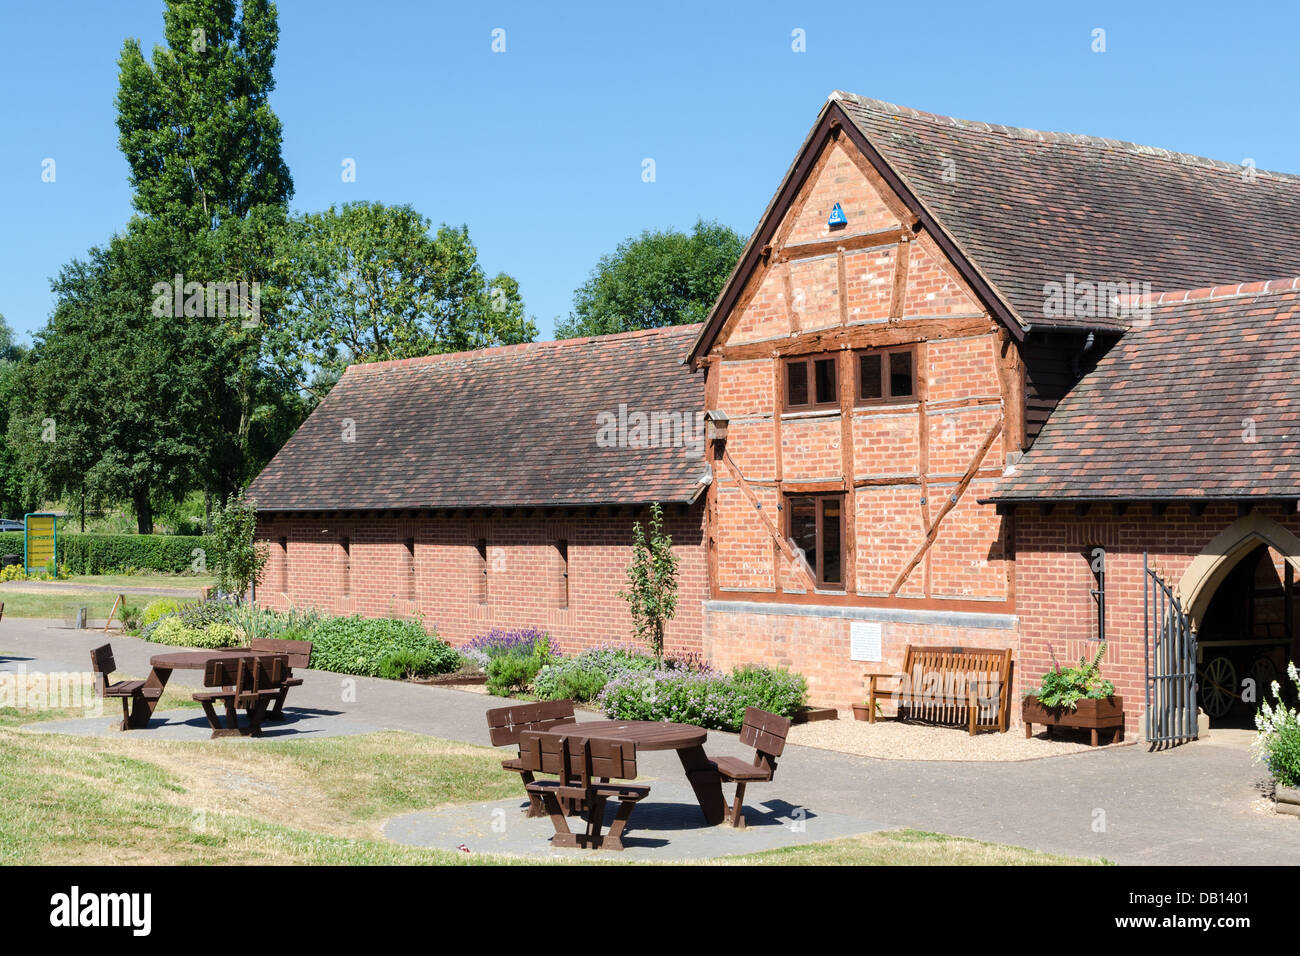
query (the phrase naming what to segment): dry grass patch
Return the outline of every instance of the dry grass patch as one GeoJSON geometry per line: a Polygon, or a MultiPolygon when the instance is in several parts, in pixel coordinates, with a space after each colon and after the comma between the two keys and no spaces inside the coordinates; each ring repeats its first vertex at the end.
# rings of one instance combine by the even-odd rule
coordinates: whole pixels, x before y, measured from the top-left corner
{"type": "Polygon", "coordinates": [[[1060,866],[1099,865],[1104,862],[1044,853],[1024,848],[907,829],[858,835],[823,843],[806,844],[745,856],[730,857],[717,861],[728,865],[893,866],[1060,866]]]}

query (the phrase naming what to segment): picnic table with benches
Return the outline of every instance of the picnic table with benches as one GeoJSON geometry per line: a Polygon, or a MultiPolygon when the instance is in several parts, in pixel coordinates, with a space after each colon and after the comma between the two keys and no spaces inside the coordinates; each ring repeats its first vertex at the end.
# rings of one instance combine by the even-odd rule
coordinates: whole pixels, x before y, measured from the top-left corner
{"type": "Polygon", "coordinates": [[[1012,650],[954,646],[910,645],[906,646],[902,672],[868,671],[864,675],[868,680],[867,721],[875,723],[878,700],[888,697],[897,699],[897,718],[966,726],[973,737],[980,730],[1008,731],[1012,650]],[[891,680],[898,681],[897,687],[885,688],[882,682],[891,680]]]}
{"type": "Polygon", "coordinates": [[[281,696],[288,665],[287,656],[256,653],[234,657],[228,656],[209,658],[204,667],[204,687],[219,689],[196,692],[192,698],[200,703],[212,729],[212,738],[240,735],[261,737],[261,726],[270,708],[281,696]],[[225,705],[225,723],[220,720],[213,705],[219,701],[225,705]],[[238,721],[238,709],[247,711],[247,725],[241,727],[238,721]]]}
{"type": "Polygon", "coordinates": [[[650,793],[650,787],[623,782],[637,777],[636,743],[626,740],[614,740],[569,735],[576,725],[566,725],[551,732],[524,731],[520,739],[520,761],[527,772],[557,774],[556,779],[532,780],[525,785],[530,796],[541,800],[555,827],[554,845],[595,849],[623,850],[622,837],[635,804],[650,793]],[[567,817],[571,806],[585,807],[587,817],[585,833],[574,833],[569,827],[567,817]],[[602,834],[606,803],[611,799],[618,800],[618,808],[607,832],[602,834]]]}
{"type": "Polygon", "coordinates": [[[604,720],[577,723],[562,732],[572,740],[599,739],[624,741],[635,744],[638,751],[675,750],[708,825],[720,825],[726,818],[726,807],[722,790],[722,778],[715,763],[708,758],[703,747],[709,733],[703,728],[692,725],[665,722],[604,720]]]}

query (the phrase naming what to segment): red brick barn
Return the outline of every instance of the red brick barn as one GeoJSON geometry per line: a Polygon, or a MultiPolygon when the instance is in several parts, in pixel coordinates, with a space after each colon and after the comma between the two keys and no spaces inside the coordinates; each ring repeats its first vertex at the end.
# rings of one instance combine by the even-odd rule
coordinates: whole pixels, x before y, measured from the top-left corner
{"type": "Polygon", "coordinates": [[[257,590],[258,602],[274,607],[313,606],[335,614],[418,615],[454,644],[498,627],[543,627],[563,649],[631,638],[630,614],[617,592],[625,585],[634,521],[645,521],[648,503],[661,502],[679,559],[679,612],[666,633],[668,648],[675,653],[700,652],[702,606],[707,586],[701,528],[704,464],[700,379],[681,363],[697,327],[684,327],[352,366],[249,489],[259,509],[258,536],[269,544],[270,558],[257,590]]]}
{"type": "Polygon", "coordinates": [[[967,122],[835,92],[821,111],[703,326],[354,367],[252,487],[273,555],[260,598],[374,614],[419,612],[455,641],[499,624],[547,626],[568,647],[628,634],[621,587],[633,517],[653,500],[668,502],[684,574],[679,613],[668,637],[677,650],[700,650],[716,664],[777,663],[808,675],[813,701],[843,707],[864,697],[864,669],[898,664],[909,642],[1012,648],[1017,689],[1108,640],[1104,669],[1125,699],[1130,732],[1138,732],[1149,681],[1179,670],[1161,629],[1184,625],[1200,637],[1201,705],[1225,720],[1242,710],[1241,679],[1264,680],[1295,652],[1294,566],[1300,567],[1300,430],[1288,403],[1299,387],[1294,281],[1300,270],[1300,179],[1116,141],[967,122]],[[595,421],[618,410],[708,412],[708,439],[690,445],[599,442],[595,421]],[[1154,623],[1144,596],[1166,584],[1184,612],[1154,623]]]}
{"type": "MultiPolygon", "coordinates": [[[[1109,650],[1103,667],[1125,698],[1132,732],[1144,703],[1143,553],[1169,578],[1229,546],[1232,556],[1198,578],[1211,591],[1239,556],[1251,558],[1233,577],[1237,606],[1253,595],[1252,625],[1216,616],[1214,636],[1237,643],[1272,634],[1280,663],[1294,638],[1290,570],[1265,544],[1288,543],[1300,482],[1290,470],[1285,389],[1300,386],[1294,363],[1264,380],[1241,377],[1243,367],[1281,369],[1290,360],[1284,332],[1292,307],[1276,295],[1243,294],[1215,306],[1152,305],[1139,295],[1300,274],[1300,179],[1114,141],[960,121],[836,92],[831,96],[768,208],[689,357],[706,374],[705,405],[728,418],[727,435],[709,449],[714,471],[707,507],[710,593],[704,621],[705,653],[722,665],[758,657],[807,673],[817,699],[843,705],[863,698],[865,657],[898,666],[906,643],[1012,647],[1021,689],[1050,666],[1096,649],[1099,602],[1105,609],[1109,650]],[[1084,444],[1098,455],[1095,478],[1080,471],[1084,444]],[[1252,415],[1257,444],[1232,443],[1252,415]],[[1107,548],[1102,582],[1091,573],[1097,546],[1107,548]],[[1221,472],[1224,442],[1233,450],[1231,478],[1221,472]],[[1268,320],[1277,334],[1262,336],[1247,326],[1268,320]]],[[[1198,625],[1203,592],[1173,576],[1198,625]]]]}

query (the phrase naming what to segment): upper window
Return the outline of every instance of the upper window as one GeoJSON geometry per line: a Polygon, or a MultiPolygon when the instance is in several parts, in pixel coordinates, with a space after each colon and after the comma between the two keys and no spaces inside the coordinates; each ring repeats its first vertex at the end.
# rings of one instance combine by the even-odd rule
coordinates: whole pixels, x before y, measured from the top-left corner
{"type": "Polygon", "coordinates": [[[915,350],[910,348],[862,352],[856,353],[857,367],[856,399],[858,404],[876,404],[911,400],[916,397],[915,350]]]}
{"type": "Polygon", "coordinates": [[[838,407],[839,403],[837,384],[837,357],[803,357],[787,360],[785,365],[786,379],[786,397],[785,406],[787,410],[804,410],[818,408],[838,407]]]}

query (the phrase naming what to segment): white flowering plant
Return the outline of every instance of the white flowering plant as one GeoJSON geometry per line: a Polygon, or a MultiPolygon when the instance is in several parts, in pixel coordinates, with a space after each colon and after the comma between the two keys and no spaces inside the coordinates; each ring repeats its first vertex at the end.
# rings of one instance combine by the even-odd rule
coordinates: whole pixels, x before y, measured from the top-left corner
{"type": "MultiPolygon", "coordinates": [[[[1257,733],[1252,749],[1257,762],[1264,762],[1279,785],[1294,788],[1300,788],[1300,712],[1288,706],[1282,699],[1280,684],[1276,680],[1271,683],[1272,704],[1265,696],[1255,717],[1257,733]]],[[[1300,691],[1300,679],[1295,662],[1290,662],[1286,673],[1294,686],[1300,691]]]]}

